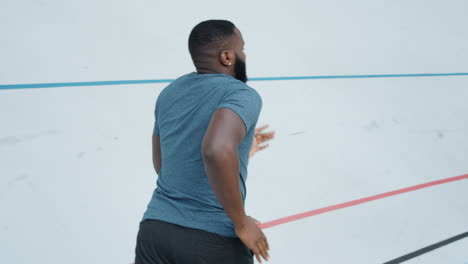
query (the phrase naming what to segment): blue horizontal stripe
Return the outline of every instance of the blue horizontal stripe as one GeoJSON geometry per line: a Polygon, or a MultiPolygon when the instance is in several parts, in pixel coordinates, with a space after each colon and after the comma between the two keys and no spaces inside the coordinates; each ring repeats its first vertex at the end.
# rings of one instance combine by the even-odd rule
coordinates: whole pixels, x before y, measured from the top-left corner
{"type": "MultiPolygon", "coordinates": [[[[21,89],[47,88],[62,87],[92,86],[114,85],[137,84],[166,83],[174,82],[174,79],[155,79],[151,80],[128,80],[106,81],[84,82],[49,83],[20,84],[12,84],[0,85],[0,90],[21,89]]],[[[431,77],[454,76],[468,76],[468,73],[429,73],[425,74],[388,74],[366,75],[333,75],[311,76],[301,76],[279,77],[262,77],[250,78],[249,81],[268,81],[291,80],[301,80],[324,79],[341,79],[364,78],[387,78],[410,77],[431,77]]]]}

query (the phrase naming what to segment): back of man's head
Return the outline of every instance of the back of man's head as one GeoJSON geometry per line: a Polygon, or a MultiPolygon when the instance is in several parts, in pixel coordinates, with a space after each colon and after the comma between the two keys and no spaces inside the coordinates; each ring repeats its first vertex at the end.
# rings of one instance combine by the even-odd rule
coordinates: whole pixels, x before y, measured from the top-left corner
{"type": "Polygon", "coordinates": [[[231,36],[235,34],[235,26],[232,22],[225,20],[208,20],[200,23],[193,28],[190,34],[189,39],[189,49],[192,59],[195,61],[202,56],[209,55],[215,55],[223,49],[227,41],[231,36]]]}

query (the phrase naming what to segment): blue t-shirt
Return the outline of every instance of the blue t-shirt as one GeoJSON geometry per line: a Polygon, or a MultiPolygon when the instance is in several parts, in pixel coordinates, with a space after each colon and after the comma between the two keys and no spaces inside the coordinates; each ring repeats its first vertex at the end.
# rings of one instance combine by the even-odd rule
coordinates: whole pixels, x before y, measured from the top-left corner
{"type": "Polygon", "coordinates": [[[162,166],[157,179],[157,185],[142,220],[155,219],[191,228],[199,229],[229,237],[236,237],[233,224],[215,195],[207,178],[201,151],[201,143],[214,112],[219,108],[227,108],[237,113],[242,120],[246,128],[246,134],[238,148],[239,161],[240,167],[239,186],[242,197],[245,202],[246,188],[247,168],[256,125],[262,105],[261,97],[255,90],[244,83],[226,74],[200,74],[193,72],[179,78],[162,90],[156,102],[154,133],[160,136],[162,166]]]}

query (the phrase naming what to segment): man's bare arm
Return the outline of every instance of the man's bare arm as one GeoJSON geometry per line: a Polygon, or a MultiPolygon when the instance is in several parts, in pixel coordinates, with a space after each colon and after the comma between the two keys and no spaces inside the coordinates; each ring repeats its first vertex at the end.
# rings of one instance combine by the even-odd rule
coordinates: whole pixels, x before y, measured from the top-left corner
{"type": "Polygon", "coordinates": [[[235,226],[240,225],[246,215],[245,212],[239,186],[239,159],[237,149],[245,135],[245,127],[239,116],[231,110],[225,108],[221,108],[214,113],[202,142],[202,153],[205,165],[206,172],[210,183],[217,197],[220,202],[235,226]]]}
{"type": "Polygon", "coordinates": [[[261,257],[267,260],[269,247],[265,236],[252,218],[246,215],[239,186],[239,158],[237,150],[246,133],[245,125],[239,116],[231,110],[226,108],[220,108],[214,114],[211,120],[202,142],[202,154],[205,166],[206,173],[211,186],[216,196],[234,225],[236,233],[245,245],[253,251],[258,261],[261,262],[261,257]]]}

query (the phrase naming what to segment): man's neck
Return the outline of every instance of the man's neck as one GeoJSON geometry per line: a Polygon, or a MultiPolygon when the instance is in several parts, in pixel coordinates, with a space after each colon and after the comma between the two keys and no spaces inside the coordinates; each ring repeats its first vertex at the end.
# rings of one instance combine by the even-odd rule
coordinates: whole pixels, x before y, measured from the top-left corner
{"type": "Polygon", "coordinates": [[[226,74],[231,76],[233,75],[229,72],[229,68],[225,67],[214,67],[206,65],[198,65],[200,66],[196,67],[196,72],[200,74],[226,74]]]}

